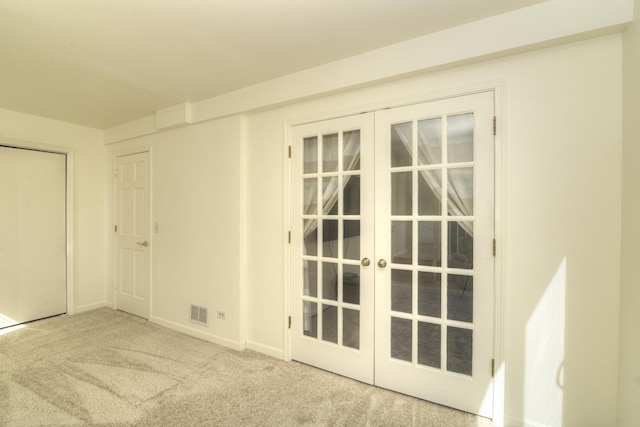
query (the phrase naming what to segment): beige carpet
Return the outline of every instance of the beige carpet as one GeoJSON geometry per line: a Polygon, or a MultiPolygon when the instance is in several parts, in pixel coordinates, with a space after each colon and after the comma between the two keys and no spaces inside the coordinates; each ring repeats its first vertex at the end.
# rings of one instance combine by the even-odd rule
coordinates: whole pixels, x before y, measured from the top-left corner
{"type": "Polygon", "coordinates": [[[121,312],[105,308],[72,316],[62,316],[31,323],[21,329],[0,334],[0,426],[54,426],[58,425],[223,426],[373,425],[380,426],[491,426],[488,420],[357,382],[295,362],[288,363],[251,351],[237,352],[175,332],[121,312]]]}

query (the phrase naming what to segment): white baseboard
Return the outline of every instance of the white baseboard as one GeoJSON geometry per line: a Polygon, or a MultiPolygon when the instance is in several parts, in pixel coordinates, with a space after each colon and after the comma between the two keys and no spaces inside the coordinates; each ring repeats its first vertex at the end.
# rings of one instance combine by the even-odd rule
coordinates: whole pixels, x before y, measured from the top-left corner
{"type": "Polygon", "coordinates": [[[239,351],[246,349],[246,343],[242,342],[238,342],[211,334],[177,323],[164,319],[155,316],[151,316],[150,321],[161,326],[210,342],[229,348],[239,351]]]}
{"type": "Polygon", "coordinates": [[[247,349],[249,349],[281,360],[285,359],[283,350],[273,347],[261,344],[255,342],[247,341],[247,349]]]}
{"type": "Polygon", "coordinates": [[[105,307],[113,308],[113,304],[108,301],[101,301],[103,302],[89,304],[73,307],[68,308],[68,314],[72,314],[84,312],[93,310],[105,307]]]}
{"type": "Polygon", "coordinates": [[[549,425],[525,420],[511,416],[505,415],[505,422],[504,426],[507,427],[550,427],[549,425]]]}

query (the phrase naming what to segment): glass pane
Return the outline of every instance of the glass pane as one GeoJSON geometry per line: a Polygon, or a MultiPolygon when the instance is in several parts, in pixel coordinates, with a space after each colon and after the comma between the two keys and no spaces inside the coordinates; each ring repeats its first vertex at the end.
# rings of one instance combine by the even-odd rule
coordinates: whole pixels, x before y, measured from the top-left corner
{"type": "Polygon", "coordinates": [[[338,146],[338,134],[332,134],[330,135],[323,135],[322,139],[323,163],[323,172],[333,172],[338,171],[338,159],[339,155],[338,146]]]}
{"type": "Polygon", "coordinates": [[[441,266],[441,221],[422,221],[418,223],[418,265],[435,266],[441,266]]]}
{"type": "Polygon", "coordinates": [[[412,215],[412,172],[399,172],[391,174],[391,215],[412,215]]]}
{"type": "Polygon", "coordinates": [[[467,114],[456,115],[447,117],[447,157],[449,163],[473,161],[473,148],[474,118],[472,112],[467,114]]]}
{"type": "Polygon", "coordinates": [[[309,179],[303,179],[303,213],[306,215],[312,215],[317,214],[317,186],[317,182],[318,182],[316,178],[309,179]]]}
{"type": "Polygon", "coordinates": [[[469,322],[473,322],[473,276],[452,275],[448,275],[448,286],[447,290],[448,296],[447,302],[448,312],[448,319],[469,322]]]}
{"type": "Polygon", "coordinates": [[[441,170],[418,171],[418,215],[442,215],[440,198],[442,193],[441,170]]]}
{"type": "Polygon", "coordinates": [[[390,356],[393,358],[408,361],[412,361],[412,321],[408,319],[403,319],[392,317],[391,320],[391,335],[390,356]]]}
{"type": "Polygon", "coordinates": [[[338,312],[337,307],[323,304],[322,323],[323,329],[322,335],[322,340],[338,344],[337,343],[337,329],[338,321],[337,316],[338,312]]]}
{"type": "Polygon", "coordinates": [[[473,269],[473,222],[449,222],[448,229],[448,267],[450,268],[473,269]]]}
{"type": "Polygon", "coordinates": [[[343,223],[343,246],[344,258],[356,260],[360,259],[360,221],[356,220],[344,220],[343,223]]]}
{"type": "Polygon", "coordinates": [[[450,371],[471,376],[472,374],[473,331],[471,330],[449,326],[447,329],[447,370],[450,371]]]}
{"type": "Polygon", "coordinates": [[[338,275],[338,264],[334,263],[323,262],[322,265],[323,280],[322,278],[323,287],[322,292],[323,290],[322,298],[329,300],[337,301],[338,289],[338,283],[337,279],[338,275]]]}
{"type": "Polygon", "coordinates": [[[318,235],[317,231],[318,221],[315,219],[304,219],[304,247],[306,255],[315,256],[317,255],[318,235]]]}
{"type": "Polygon", "coordinates": [[[441,368],[441,325],[423,322],[418,322],[418,362],[419,364],[437,368],[441,368]]]}
{"type": "Polygon", "coordinates": [[[323,241],[322,256],[327,257],[334,258],[338,258],[338,220],[323,220],[323,241]]]}
{"type": "Polygon", "coordinates": [[[448,215],[469,216],[473,215],[474,209],[473,178],[473,168],[457,168],[448,170],[448,215]]]}
{"type": "Polygon", "coordinates": [[[308,138],[304,138],[303,143],[303,152],[304,150],[303,158],[304,164],[303,169],[303,173],[318,173],[318,144],[317,137],[310,137],[308,138]]]}
{"type": "Polygon", "coordinates": [[[338,177],[325,177],[322,181],[323,188],[322,201],[322,210],[323,214],[334,215],[338,215],[338,177]]]}
{"type": "Polygon", "coordinates": [[[343,303],[359,304],[360,300],[360,265],[353,265],[343,264],[343,303]]]}
{"type": "Polygon", "coordinates": [[[359,331],[360,321],[359,312],[360,311],[346,308],[343,308],[343,345],[352,348],[359,349],[359,331]]]}
{"type": "Polygon", "coordinates": [[[412,166],[412,122],[405,123],[397,124],[391,126],[391,167],[412,166]]]}
{"type": "Polygon", "coordinates": [[[391,258],[393,263],[410,264],[412,263],[412,222],[408,221],[392,221],[391,230],[391,258]]]}
{"type": "Polygon", "coordinates": [[[353,131],[348,131],[343,133],[343,170],[345,171],[360,170],[360,130],[355,130],[353,131]]]}
{"type": "Polygon", "coordinates": [[[441,274],[426,272],[418,272],[418,314],[421,315],[441,318],[441,274]]]}
{"type": "Polygon", "coordinates": [[[391,310],[408,313],[412,312],[412,270],[399,270],[393,269],[391,272],[391,310]]]}
{"type": "Polygon", "coordinates": [[[303,301],[303,332],[305,336],[317,338],[317,305],[315,302],[303,301]]]}
{"type": "Polygon", "coordinates": [[[436,118],[418,121],[418,160],[420,165],[430,165],[442,163],[442,118],[436,118]]]}
{"type": "Polygon", "coordinates": [[[343,190],[343,204],[344,202],[343,213],[346,215],[360,215],[360,176],[356,175],[351,176],[344,176],[343,179],[346,183],[343,190]]]}
{"type": "Polygon", "coordinates": [[[304,274],[303,289],[303,295],[308,296],[317,297],[317,261],[309,261],[305,260],[303,263],[304,274]]]}

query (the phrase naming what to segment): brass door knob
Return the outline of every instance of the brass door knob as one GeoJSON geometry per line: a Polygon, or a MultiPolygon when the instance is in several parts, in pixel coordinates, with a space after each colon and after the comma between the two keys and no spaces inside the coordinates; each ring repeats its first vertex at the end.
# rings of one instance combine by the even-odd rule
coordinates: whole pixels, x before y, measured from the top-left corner
{"type": "Polygon", "coordinates": [[[379,268],[384,268],[388,265],[387,264],[386,260],[382,259],[380,259],[377,264],[379,268]]]}
{"type": "Polygon", "coordinates": [[[370,260],[367,258],[363,258],[361,261],[361,265],[365,267],[370,265],[370,260]]]}
{"type": "Polygon", "coordinates": [[[146,241],[142,242],[137,242],[136,244],[140,246],[147,247],[149,246],[148,242],[146,241]]]}

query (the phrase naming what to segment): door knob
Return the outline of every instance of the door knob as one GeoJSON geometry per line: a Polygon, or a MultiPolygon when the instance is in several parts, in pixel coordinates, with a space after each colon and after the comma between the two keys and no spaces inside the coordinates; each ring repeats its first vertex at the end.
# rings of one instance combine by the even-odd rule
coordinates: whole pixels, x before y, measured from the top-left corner
{"type": "Polygon", "coordinates": [[[379,268],[384,268],[388,265],[387,264],[386,260],[382,259],[380,259],[377,264],[379,268]]]}
{"type": "Polygon", "coordinates": [[[365,267],[370,265],[370,260],[367,258],[363,258],[361,261],[361,265],[365,267]]]}
{"type": "Polygon", "coordinates": [[[147,247],[149,245],[147,241],[143,241],[145,242],[137,242],[136,244],[140,246],[147,247]]]}

